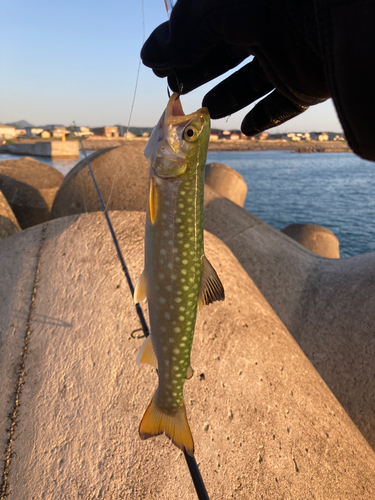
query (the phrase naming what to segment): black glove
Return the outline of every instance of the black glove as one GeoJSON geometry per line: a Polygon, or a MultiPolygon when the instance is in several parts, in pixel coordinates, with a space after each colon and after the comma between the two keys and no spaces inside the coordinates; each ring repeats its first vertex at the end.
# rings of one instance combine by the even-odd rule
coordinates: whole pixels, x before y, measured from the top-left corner
{"type": "Polygon", "coordinates": [[[303,112],[310,106],[324,101],[331,96],[326,80],[322,60],[320,55],[313,0],[178,0],[172,12],[169,22],[164,23],[155,30],[144,44],[141,55],[144,64],[152,68],[158,77],[168,77],[168,83],[173,91],[178,91],[182,83],[182,93],[187,93],[233,68],[251,55],[256,56],[252,61],[211,90],[203,99],[203,105],[208,107],[212,119],[221,118],[236,112],[267,94],[242,121],[242,132],[249,136],[278,125],[303,112]]]}

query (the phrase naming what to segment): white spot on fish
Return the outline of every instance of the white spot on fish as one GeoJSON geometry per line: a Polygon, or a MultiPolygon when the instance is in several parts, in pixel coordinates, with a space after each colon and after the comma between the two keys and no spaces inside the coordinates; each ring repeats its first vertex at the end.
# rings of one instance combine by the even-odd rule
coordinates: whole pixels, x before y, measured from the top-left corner
{"type": "Polygon", "coordinates": [[[167,311],[166,313],[165,311],[164,316],[166,319],[170,319],[170,315],[167,311]]]}
{"type": "Polygon", "coordinates": [[[184,265],[188,264],[188,260],[187,259],[183,259],[185,260],[182,260],[182,262],[184,265]]]}
{"type": "Polygon", "coordinates": [[[159,273],[158,277],[160,278],[158,279],[164,279],[165,277],[166,276],[162,273],[159,273]]]}
{"type": "Polygon", "coordinates": [[[179,310],[182,312],[185,311],[185,307],[181,306],[180,308],[179,306],[179,310]]]}
{"type": "Polygon", "coordinates": [[[164,231],[163,234],[165,237],[169,236],[169,231],[164,231]]]}
{"type": "MultiPolygon", "coordinates": [[[[173,366],[173,370],[176,371],[180,370],[179,369],[179,367],[177,366],[173,366]]],[[[179,375],[180,374],[175,375],[178,377],[179,375]]]]}
{"type": "Polygon", "coordinates": [[[184,285],[183,288],[183,290],[187,291],[188,289],[189,291],[189,287],[186,285],[184,285]]]}
{"type": "Polygon", "coordinates": [[[164,297],[160,297],[159,300],[160,303],[164,304],[166,301],[166,299],[164,297]]]}
{"type": "Polygon", "coordinates": [[[169,337],[169,343],[174,343],[175,341],[173,337],[169,337]]]}
{"type": "Polygon", "coordinates": [[[161,250],[160,248],[160,254],[162,255],[166,255],[166,250],[162,248],[161,250]]]}
{"type": "Polygon", "coordinates": [[[177,355],[177,353],[178,355],[180,351],[178,350],[180,349],[175,348],[174,350],[173,348],[173,353],[177,355]]]}
{"type": "Polygon", "coordinates": [[[180,297],[176,297],[174,300],[176,301],[174,302],[180,303],[182,299],[180,297]]]}
{"type": "Polygon", "coordinates": [[[175,327],[174,330],[175,333],[179,333],[181,331],[179,327],[175,327]]]}
{"type": "Polygon", "coordinates": [[[168,285],[164,288],[166,288],[166,290],[170,292],[172,289],[173,288],[169,285],[168,285]]]}
{"type": "Polygon", "coordinates": [[[186,320],[185,319],[185,317],[181,315],[180,317],[179,315],[179,320],[182,321],[186,320]]]}

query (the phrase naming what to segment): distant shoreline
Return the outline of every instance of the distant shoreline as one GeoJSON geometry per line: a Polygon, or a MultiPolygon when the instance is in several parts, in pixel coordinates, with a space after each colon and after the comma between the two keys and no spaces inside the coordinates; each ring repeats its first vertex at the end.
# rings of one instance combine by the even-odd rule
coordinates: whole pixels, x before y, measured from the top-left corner
{"type": "MultiPolygon", "coordinates": [[[[346,141],[297,141],[255,140],[223,140],[219,141],[211,141],[208,148],[210,152],[221,151],[232,151],[236,152],[255,151],[263,151],[278,150],[293,151],[299,153],[310,153],[321,152],[325,153],[334,152],[352,152],[346,141]]],[[[105,148],[122,146],[126,142],[124,138],[106,138],[87,139],[83,139],[83,145],[85,149],[94,151],[105,148]]],[[[133,144],[138,144],[140,148],[144,148],[147,141],[147,138],[137,138],[129,140],[133,144]]],[[[16,143],[35,142],[40,141],[40,139],[20,139],[12,142],[16,143]]]]}

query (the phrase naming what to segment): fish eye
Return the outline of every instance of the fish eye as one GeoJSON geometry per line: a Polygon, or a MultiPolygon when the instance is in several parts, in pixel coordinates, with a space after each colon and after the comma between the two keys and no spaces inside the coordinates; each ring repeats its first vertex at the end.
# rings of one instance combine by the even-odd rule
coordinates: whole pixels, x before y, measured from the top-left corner
{"type": "Polygon", "coordinates": [[[198,138],[199,134],[199,132],[197,128],[191,125],[189,125],[185,128],[183,136],[185,140],[189,142],[193,142],[198,138]]]}

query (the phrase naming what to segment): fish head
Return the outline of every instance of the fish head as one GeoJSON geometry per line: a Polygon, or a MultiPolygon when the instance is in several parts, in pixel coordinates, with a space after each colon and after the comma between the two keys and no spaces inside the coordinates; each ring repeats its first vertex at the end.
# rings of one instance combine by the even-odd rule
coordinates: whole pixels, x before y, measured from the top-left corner
{"type": "Polygon", "coordinates": [[[170,98],[166,108],[151,135],[145,149],[144,153],[155,173],[158,177],[167,179],[179,177],[188,173],[195,169],[199,168],[204,169],[205,164],[210,132],[210,116],[207,108],[201,108],[189,115],[184,114],[178,93],[174,93],[170,98]]]}

